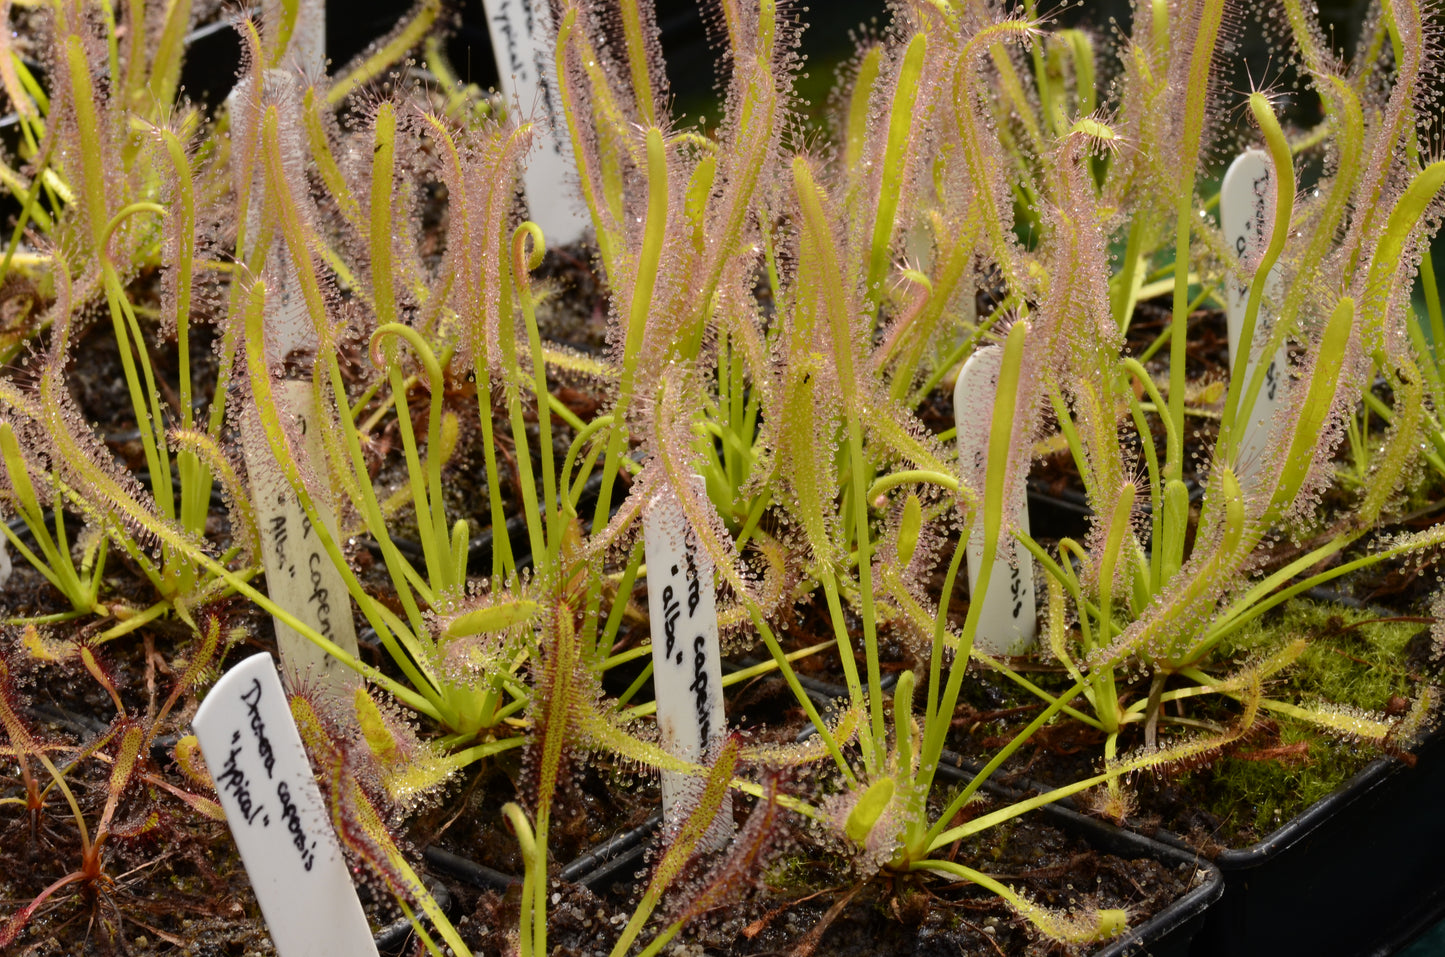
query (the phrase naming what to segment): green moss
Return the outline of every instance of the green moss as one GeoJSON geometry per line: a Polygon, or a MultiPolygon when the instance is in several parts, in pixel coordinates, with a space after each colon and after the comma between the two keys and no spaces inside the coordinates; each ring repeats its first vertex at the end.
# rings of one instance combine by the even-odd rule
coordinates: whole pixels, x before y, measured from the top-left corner
{"type": "Polygon", "coordinates": [[[1417,620],[1389,620],[1365,611],[1302,600],[1286,603],[1280,616],[1266,616],[1264,624],[1248,628],[1222,643],[1218,654],[1225,659],[1266,655],[1299,636],[1310,640],[1303,655],[1265,693],[1304,705],[1330,703],[1351,705],[1373,711],[1384,710],[1393,696],[1412,696],[1415,684],[1405,665],[1405,646],[1423,625],[1417,620]]]}
{"type": "MultiPolygon", "coordinates": [[[[1267,697],[1306,706],[1346,705],[1382,713],[1394,698],[1408,698],[1416,694],[1416,682],[1406,667],[1406,645],[1422,626],[1419,621],[1383,620],[1368,612],[1302,600],[1287,604],[1280,615],[1266,617],[1264,623],[1241,632],[1220,648],[1220,658],[1241,660],[1270,653],[1295,637],[1308,637],[1310,644],[1295,664],[1266,687],[1267,697]]],[[[1273,716],[1279,734],[1253,738],[1206,768],[1185,774],[1180,784],[1201,794],[1204,808],[1224,821],[1224,832],[1216,837],[1231,846],[1243,846],[1272,831],[1339,787],[1381,753],[1379,747],[1341,737],[1315,725],[1289,717],[1273,716]]]]}
{"type": "Polygon", "coordinates": [[[1372,749],[1334,739],[1292,721],[1281,726],[1278,745],[1270,745],[1282,749],[1305,743],[1308,747],[1307,756],[1299,760],[1270,756],[1251,760],[1234,756],[1222,758],[1208,769],[1189,774],[1204,793],[1203,807],[1223,821],[1223,828],[1217,838],[1230,847],[1241,847],[1253,842],[1297,816],[1311,804],[1333,792],[1379,754],[1372,749]]]}

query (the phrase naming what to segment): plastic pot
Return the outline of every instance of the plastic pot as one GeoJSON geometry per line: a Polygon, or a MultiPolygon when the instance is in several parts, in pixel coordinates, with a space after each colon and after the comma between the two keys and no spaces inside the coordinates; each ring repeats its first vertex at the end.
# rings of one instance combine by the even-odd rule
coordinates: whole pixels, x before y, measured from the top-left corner
{"type": "MultiPolygon", "coordinates": [[[[1132,957],[1146,954],[1152,957],[1186,957],[1200,952],[1193,949],[1197,937],[1205,926],[1210,912],[1224,893],[1224,882],[1220,869],[1193,851],[1174,846],[1087,816],[1060,804],[1051,804],[1033,811],[1049,824],[1081,837],[1098,850],[1127,859],[1149,858],[1174,866],[1192,866],[1197,871],[1194,886],[1177,900],[1093,953],[1093,957],[1132,957]]],[[[938,776],[963,784],[972,779],[973,773],[957,756],[945,751],[938,769],[938,776]]],[[[1021,793],[987,780],[980,789],[1008,800],[1020,798],[1021,793]]]]}
{"type": "MultiPolygon", "coordinates": [[[[405,918],[401,918],[380,929],[374,937],[374,942],[380,957],[400,957],[414,937],[415,932],[411,922],[405,918]]],[[[437,882],[430,882],[427,889],[443,912],[452,912],[454,905],[454,899],[445,885],[437,882]]],[[[422,920],[425,927],[431,931],[430,921],[423,916],[422,920]]]]}
{"type": "Polygon", "coordinates": [[[1093,513],[1086,498],[1082,494],[1070,489],[1065,489],[1057,493],[1051,492],[1044,483],[1032,480],[1027,483],[1027,505],[1030,527],[1049,537],[1057,538],[1068,537],[1080,540],[1087,535],[1093,513]]]}
{"type": "Polygon", "coordinates": [[[623,875],[643,866],[648,840],[662,823],[663,813],[659,810],[637,827],[617,834],[582,855],[561,869],[558,875],[560,880],[584,885],[595,892],[599,892],[609,880],[624,880],[623,875]]]}
{"type": "MultiPolygon", "coordinates": [[[[1391,757],[1374,761],[1343,785],[1249,848],[1223,850],[1213,859],[1223,878],[1222,896],[1210,910],[1188,953],[1194,957],[1277,957],[1281,954],[1308,954],[1312,957],[1381,957],[1392,954],[1445,916],[1445,869],[1439,866],[1438,851],[1445,846],[1445,816],[1440,813],[1441,794],[1445,794],[1445,731],[1436,731],[1418,748],[1414,767],[1391,757]]],[[[1160,829],[1148,837],[1180,854],[1198,853],[1183,837],[1160,829]]],[[[1018,776],[1011,782],[1028,793],[1048,789],[1018,776]]],[[[1066,800],[1053,809],[1075,815],[1066,800]]]]}
{"type": "MultiPolygon", "coordinates": [[[[1437,731],[1420,747],[1414,768],[1394,759],[1376,760],[1339,789],[1249,848],[1222,851],[1214,860],[1224,877],[1224,893],[1190,951],[1195,957],[1308,954],[1312,957],[1354,957],[1391,954],[1445,915],[1445,868],[1440,867],[1439,850],[1445,847],[1445,817],[1439,806],[1445,790],[1445,735],[1437,731]]],[[[1161,839],[1183,847],[1182,838],[1160,834],[1161,839]]]]}
{"type": "MultiPolygon", "coordinates": [[[[1048,483],[1037,479],[1030,479],[1027,484],[1027,503],[1030,525],[1038,534],[1054,538],[1067,537],[1082,541],[1090,531],[1094,514],[1087,498],[1079,489],[1068,488],[1052,491],[1048,483]]],[[[1197,502],[1202,499],[1204,488],[1191,479],[1186,481],[1190,501],[1197,502]]],[[[1148,515],[1150,510],[1149,502],[1141,503],[1142,514],[1148,515]]]]}
{"type": "Polygon", "coordinates": [[[1200,875],[1199,882],[1187,893],[1165,908],[1097,951],[1095,957],[1131,957],[1148,954],[1152,957],[1185,957],[1193,953],[1199,935],[1224,892],[1224,880],[1219,868],[1195,854],[1163,844],[1062,807],[1041,808],[1045,816],[1059,822],[1068,820],[1087,833],[1091,842],[1112,854],[1127,857],[1149,857],[1169,863],[1193,866],[1200,875]]]}
{"type": "MultiPolygon", "coordinates": [[[[1223,893],[1223,880],[1217,867],[1195,854],[1091,818],[1063,807],[1047,806],[1036,811],[1048,824],[1080,837],[1097,850],[1128,859],[1149,858],[1177,867],[1194,867],[1196,874],[1195,885],[1182,897],[1094,953],[1094,957],[1131,957],[1145,953],[1157,957],[1188,957],[1192,941],[1204,923],[1207,910],[1223,893]]],[[[635,829],[620,833],[563,868],[558,877],[600,891],[609,880],[630,880],[629,874],[643,865],[647,841],[662,821],[660,812],[635,829]]],[[[941,764],[939,774],[946,778],[967,780],[968,774],[941,764]]],[[[985,786],[996,794],[1012,796],[1005,788],[985,786]]]]}

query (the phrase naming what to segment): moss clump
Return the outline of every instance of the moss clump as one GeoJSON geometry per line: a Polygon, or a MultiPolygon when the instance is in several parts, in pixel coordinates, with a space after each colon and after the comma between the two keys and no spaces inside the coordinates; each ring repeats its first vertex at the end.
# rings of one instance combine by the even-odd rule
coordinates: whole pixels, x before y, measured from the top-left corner
{"type": "MultiPolygon", "coordinates": [[[[1299,659],[1266,690],[1269,697],[1307,707],[1347,706],[1378,713],[1392,711],[1418,693],[1419,676],[1408,671],[1406,646],[1421,627],[1419,620],[1394,620],[1341,606],[1298,600],[1284,605],[1282,612],[1229,638],[1220,648],[1221,656],[1241,659],[1270,653],[1297,636],[1310,637],[1310,643],[1299,659]]],[[[1191,773],[1185,783],[1201,790],[1206,810],[1224,821],[1224,843],[1240,847],[1278,827],[1336,789],[1382,753],[1378,747],[1343,737],[1303,721],[1278,715],[1265,725],[1264,732],[1223,756],[1208,768],[1191,773]]]]}
{"type": "Polygon", "coordinates": [[[1418,677],[1406,670],[1406,646],[1421,627],[1420,619],[1386,619],[1367,611],[1297,599],[1284,605],[1280,616],[1267,616],[1263,623],[1249,627],[1222,642],[1219,652],[1226,659],[1269,654],[1297,636],[1311,639],[1305,651],[1269,690],[1269,696],[1304,704],[1338,704],[1384,712],[1393,698],[1414,696],[1418,677]]]}
{"type": "Polygon", "coordinates": [[[1194,773],[1204,794],[1204,809],[1222,820],[1222,829],[1216,839],[1231,847],[1247,846],[1302,813],[1308,806],[1333,792],[1378,755],[1377,751],[1354,743],[1344,742],[1296,722],[1284,722],[1276,738],[1256,749],[1245,748],[1222,758],[1208,770],[1194,773]]]}

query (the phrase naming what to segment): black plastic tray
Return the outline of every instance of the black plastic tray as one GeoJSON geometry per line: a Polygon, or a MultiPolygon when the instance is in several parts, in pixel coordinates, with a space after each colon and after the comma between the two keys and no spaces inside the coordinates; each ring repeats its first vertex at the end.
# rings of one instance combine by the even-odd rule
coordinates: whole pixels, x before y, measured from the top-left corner
{"type": "MultiPolygon", "coordinates": [[[[1224,893],[1224,880],[1219,868],[1193,851],[1160,842],[1088,816],[1059,804],[1051,804],[1032,811],[1050,824],[1083,837],[1093,846],[1110,854],[1130,859],[1149,858],[1176,865],[1187,864],[1195,867],[1198,874],[1197,885],[1166,907],[1093,953],[1092,957],[1134,957],[1147,954],[1151,957],[1190,957],[1196,937],[1204,927],[1210,911],[1224,893]]],[[[973,772],[962,765],[955,767],[946,762],[957,757],[946,753],[938,769],[939,776],[964,783],[971,779],[973,772]]],[[[1017,799],[1022,793],[989,781],[980,790],[1008,799],[1017,799]]]]}
{"type": "MultiPolygon", "coordinates": [[[[1445,915],[1445,869],[1440,860],[1445,847],[1445,815],[1440,804],[1445,794],[1445,734],[1436,731],[1419,750],[1414,768],[1392,758],[1375,761],[1341,787],[1252,847],[1222,851],[1214,860],[1224,876],[1224,896],[1211,913],[1191,952],[1194,957],[1305,954],[1315,957],[1371,957],[1392,954],[1445,915]]],[[[1160,833],[1159,838],[1180,847],[1183,839],[1160,833]]]]}
{"type": "MultiPolygon", "coordinates": [[[[1370,763],[1350,780],[1251,847],[1218,852],[1213,861],[1223,877],[1222,897],[1206,914],[1204,924],[1187,953],[1192,957],[1275,957],[1298,954],[1314,957],[1388,957],[1445,916],[1445,868],[1439,859],[1445,848],[1445,730],[1437,730],[1417,749],[1415,766],[1386,757],[1370,763]]],[[[1161,829],[1148,836],[1179,853],[1197,853],[1184,838],[1161,829]]],[[[1025,792],[1043,791],[1047,787],[1013,775],[1009,782],[1025,792]]],[[[1075,814],[1068,799],[1053,807],[1075,814]]]]}

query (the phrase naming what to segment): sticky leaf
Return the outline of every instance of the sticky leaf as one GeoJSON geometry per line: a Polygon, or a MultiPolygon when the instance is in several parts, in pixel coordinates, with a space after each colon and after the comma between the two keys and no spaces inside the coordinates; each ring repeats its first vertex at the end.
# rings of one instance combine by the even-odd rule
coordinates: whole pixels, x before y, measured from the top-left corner
{"type": "Polygon", "coordinates": [[[844,827],[846,835],[859,846],[865,845],[872,830],[892,800],[896,787],[894,778],[889,775],[872,783],[860,798],[849,814],[844,827]]]}
{"type": "Polygon", "coordinates": [[[910,494],[904,506],[898,536],[898,559],[900,567],[906,567],[910,562],[917,545],[921,529],[922,519],[921,502],[916,494],[910,494]]]}

